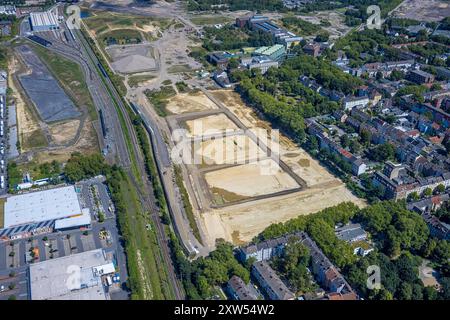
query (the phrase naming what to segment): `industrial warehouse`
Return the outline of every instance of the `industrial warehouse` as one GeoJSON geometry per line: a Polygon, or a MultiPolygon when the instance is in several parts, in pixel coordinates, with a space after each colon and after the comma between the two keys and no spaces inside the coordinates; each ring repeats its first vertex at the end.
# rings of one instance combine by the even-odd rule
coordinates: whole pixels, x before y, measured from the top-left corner
{"type": "Polygon", "coordinates": [[[105,291],[105,287],[111,284],[116,269],[113,262],[103,249],[98,249],[32,264],[30,266],[29,272],[30,294],[32,300],[110,300],[109,294],[105,291]]]}
{"type": "Polygon", "coordinates": [[[7,198],[4,204],[4,222],[2,227],[0,224],[0,239],[14,239],[27,237],[33,234],[37,234],[49,232],[56,230],[66,230],[74,228],[89,227],[91,223],[91,218],[89,209],[82,209],[80,203],[78,195],[74,186],[58,188],[12,196],[7,198]]]}
{"type": "Polygon", "coordinates": [[[39,32],[46,31],[55,30],[59,29],[58,17],[56,13],[54,11],[50,10],[49,11],[41,12],[34,12],[30,13],[30,18],[29,18],[32,31],[39,32]]]}

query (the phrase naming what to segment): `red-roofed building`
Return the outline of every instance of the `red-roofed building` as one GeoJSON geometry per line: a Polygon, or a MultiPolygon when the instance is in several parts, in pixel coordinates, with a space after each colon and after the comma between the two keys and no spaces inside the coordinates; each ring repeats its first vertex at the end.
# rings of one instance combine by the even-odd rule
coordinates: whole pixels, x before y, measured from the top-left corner
{"type": "Polygon", "coordinates": [[[443,136],[439,137],[441,136],[434,136],[427,139],[434,144],[441,144],[443,140],[444,137],[443,136]]]}
{"type": "Polygon", "coordinates": [[[416,129],[409,131],[407,133],[408,136],[415,138],[420,136],[420,131],[419,131],[416,129]]]}
{"type": "Polygon", "coordinates": [[[351,292],[343,294],[339,293],[331,293],[327,294],[328,301],[329,300],[358,300],[358,296],[353,292],[351,292]]]}

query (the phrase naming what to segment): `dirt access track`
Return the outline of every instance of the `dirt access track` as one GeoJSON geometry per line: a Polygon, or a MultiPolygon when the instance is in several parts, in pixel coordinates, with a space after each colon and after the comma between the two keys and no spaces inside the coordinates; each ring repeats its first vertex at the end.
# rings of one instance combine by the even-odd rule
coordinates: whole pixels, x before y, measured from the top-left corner
{"type": "MultiPolygon", "coordinates": [[[[261,174],[261,167],[274,160],[270,158],[257,162],[233,165],[228,163],[220,164],[216,161],[206,166],[187,165],[190,180],[185,180],[185,184],[189,184],[191,203],[202,203],[201,207],[193,205],[197,210],[197,222],[207,245],[214,246],[216,239],[222,238],[235,244],[242,244],[248,242],[271,224],[283,222],[301,215],[314,213],[326,208],[349,200],[361,207],[365,205],[364,201],[354,196],[346,187],[342,181],[336,178],[298,146],[285,136],[280,135],[277,147],[281,160],[289,169],[279,167],[270,175],[261,174]],[[292,173],[305,182],[300,187],[298,181],[292,177],[292,173]]],[[[271,131],[270,123],[260,119],[250,107],[246,106],[237,93],[227,90],[210,91],[210,95],[218,110],[193,105],[191,100],[189,108],[182,108],[181,114],[168,117],[169,126],[174,129],[176,120],[179,126],[185,126],[192,130],[192,120],[202,120],[203,129],[221,132],[225,129],[233,130],[237,128],[255,130],[259,128],[271,131]],[[240,123],[235,123],[237,117],[240,123]]],[[[234,153],[236,149],[247,150],[247,146],[236,141],[240,133],[231,137],[221,138],[201,143],[208,145],[207,152],[203,157],[212,158],[210,145],[225,145],[224,153],[234,153]],[[228,139],[232,143],[224,143],[228,139]]],[[[238,159],[249,160],[244,151],[244,156],[238,159]]],[[[206,96],[201,96],[202,103],[205,103],[206,96]]],[[[174,97],[178,102],[180,97],[174,97]]]]}
{"type": "Polygon", "coordinates": [[[91,154],[98,151],[99,149],[95,124],[86,114],[77,119],[71,119],[49,123],[44,122],[39,116],[33,104],[29,99],[19,82],[18,76],[25,73],[30,72],[20,58],[17,53],[11,56],[8,66],[9,70],[9,83],[13,91],[17,109],[18,131],[21,150],[21,155],[18,161],[29,161],[32,159],[37,163],[43,163],[55,160],[62,162],[67,161],[72,153],[77,152],[85,154],[91,154]]]}

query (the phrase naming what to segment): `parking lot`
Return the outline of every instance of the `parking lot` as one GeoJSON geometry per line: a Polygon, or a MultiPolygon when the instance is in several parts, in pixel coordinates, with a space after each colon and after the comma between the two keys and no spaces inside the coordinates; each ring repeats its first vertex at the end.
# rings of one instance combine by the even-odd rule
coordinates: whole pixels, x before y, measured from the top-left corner
{"type": "Polygon", "coordinates": [[[110,287],[109,292],[112,299],[128,299],[128,292],[122,289],[127,279],[126,258],[116,224],[113,206],[106,187],[103,183],[104,177],[98,177],[80,183],[76,185],[82,207],[89,207],[92,217],[91,229],[85,230],[80,229],[55,232],[50,234],[45,234],[26,239],[4,242],[0,242],[0,292],[0,301],[12,298],[19,299],[29,299],[27,272],[29,264],[92,250],[102,248],[111,255],[120,275],[121,285],[117,287],[110,287]],[[103,219],[98,218],[103,214],[103,219]]]}

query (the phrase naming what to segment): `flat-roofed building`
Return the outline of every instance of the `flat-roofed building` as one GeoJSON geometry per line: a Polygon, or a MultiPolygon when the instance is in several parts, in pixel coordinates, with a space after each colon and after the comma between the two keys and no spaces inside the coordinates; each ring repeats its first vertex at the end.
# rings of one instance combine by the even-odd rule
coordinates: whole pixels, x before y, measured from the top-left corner
{"type": "Polygon", "coordinates": [[[286,53],[286,51],[285,46],[284,46],[280,44],[278,44],[268,47],[261,47],[257,49],[253,52],[254,55],[258,55],[265,56],[275,61],[278,61],[283,58],[286,53]]]}
{"type": "Polygon", "coordinates": [[[259,69],[261,72],[261,74],[265,74],[269,68],[273,67],[278,68],[279,63],[267,57],[263,56],[256,56],[249,59],[245,59],[241,60],[244,66],[245,66],[250,70],[255,69],[259,69]]]}
{"type": "Polygon", "coordinates": [[[13,5],[1,5],[0,8],[0,14],[3,15],[16,15],[16,7],[13,5]]]}
{"type": "Polygon", "coordinates": [[[6,199],[5,210],[4,227],[6,228],[30,223],[65,218],[76,215],[80,215],[82,212],[78,197],[73,186],[58,188],[12,196],[6,199]]]}
{"type": "Polygon", "coordinates": [[[109,295],[105,289],[102,277],[106,276],[115,272],[115,266],[107,256],[103,249],[98,249],[31,264],[29,270],[29,280],[30,296],[31,300],[106,300],[110,299],[109,295]]]}
{"type": "Polygon", "coordinates": [[[435,77],[434,76],[434,75],[424,71],[420,70],[412,70],[407,76],[407,80],[414,82],[418,84],[425,84],[434,82],[435,77]]]}
{"type": "Polygon", "coordinates": [[[283,282],[276,273],[269,265],[266,261],[258,261],[253,264],[252,269],[252,274],[259,283],[266,293],[270,300],[292,300],[296,297],[283,282]]]}
{"type": "Polygon", "coordinates": [[[0,224],[0,238],[10,238],[20,235],[27,237],[41,229],[45,229],[51,232],[54,228],[58,230],[64,230],[83,227],[89,227],[91,222],[91,216],[88,208],[82,209],[78,196],[74,186],[66,186],[42,191],[38,191],[7,197],[4,206],[4,222],[2,227],[0,224]]]}
{"type": "Polygon", "coordinates": [[[247,284],[239,277],[235,275],[230,278],[227,284],[227,291],[231,298],[237,300],[258,300],[258,294],[251,284],[247,284]]]}
{"type": "Polygon", "coordinates": [[[47,31],[59,29],[59,25],[57,15],[51,11],[46,11],[44,12],[34,12],[30,13],[30,22],[32,30],[38,32],[43,31],[47,31]]]}

